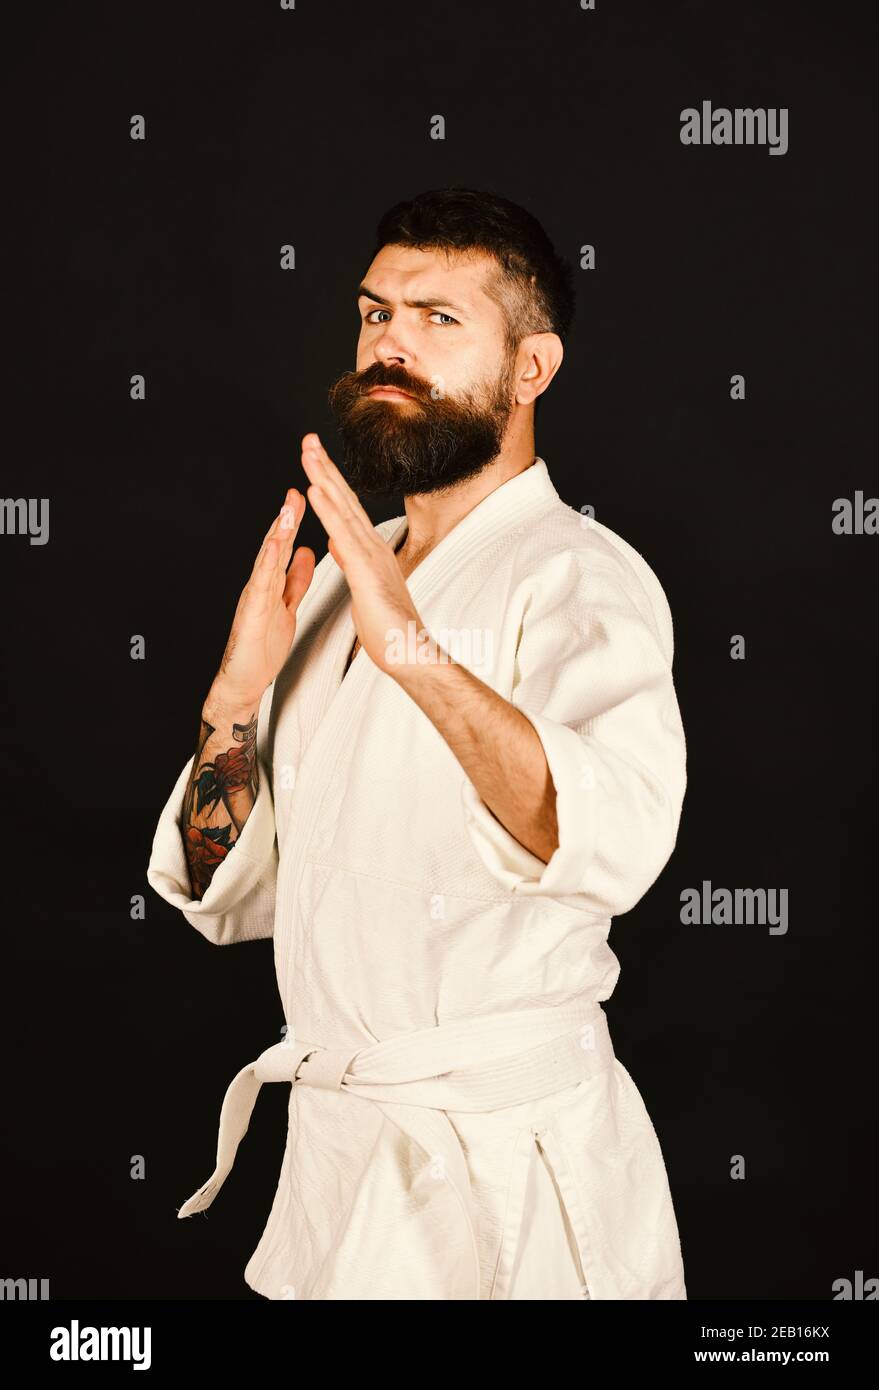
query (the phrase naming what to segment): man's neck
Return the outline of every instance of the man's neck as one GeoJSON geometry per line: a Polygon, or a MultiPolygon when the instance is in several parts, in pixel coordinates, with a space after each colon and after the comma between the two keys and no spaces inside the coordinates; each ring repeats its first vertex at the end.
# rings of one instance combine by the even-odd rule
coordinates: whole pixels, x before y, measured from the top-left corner
{"type": "Polygon", "coordinates": [[[441,494],[421,494],[405,497],[404,502],[408,526],[405,538],[396,554],[405,576],[471,511],[486,497],[534,463],[533,440],[529,448],[520,449],[510,456],[501,455],[480,473],[463,481],[455,487],[441,494]]]}

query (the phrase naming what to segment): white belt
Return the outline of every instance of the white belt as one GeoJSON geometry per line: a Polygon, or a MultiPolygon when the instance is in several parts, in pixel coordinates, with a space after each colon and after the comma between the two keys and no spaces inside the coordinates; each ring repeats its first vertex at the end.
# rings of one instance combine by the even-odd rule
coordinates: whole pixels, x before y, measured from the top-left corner
{"type": "MultiPolygon", "coordinates": [[[[268,1048],[234,1077],[225,1094],[220,1116],[216,1167],[210,1178],[177,1211],[180,1219],[209,1208],[233,1165],[238,1146],[247,1131],[255,1102],[263,1083],[282,1081],[348,1093],[374,1101],[435,1158],[437,1143],[437,1126],[421,1127],[417,1107],[437,1112],[490,1111],[548,1097],[612,1065],[614,1054],[604,1011],[593,999],[564,1005],[470,1018],[400,1035],[380,1043],[341,1048],[303,1042],[291,1037],[268,1048]]],[[[454,1131],[445,1120],[450,1179],[470,1227],[478,1297],[479,1269],[466,1164],[454,1131]]]]}

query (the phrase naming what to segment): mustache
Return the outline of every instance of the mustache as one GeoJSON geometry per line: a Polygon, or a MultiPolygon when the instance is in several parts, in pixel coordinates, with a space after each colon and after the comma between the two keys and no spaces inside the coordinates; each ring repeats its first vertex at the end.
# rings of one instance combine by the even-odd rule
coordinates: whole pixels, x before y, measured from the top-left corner
{"type": "Polygon", "coordinates": [[[429,391],[422,382],[410,376],[403,368],[374,363],[359,373],[352,373],[350,378],[351,386],[360,394],[365,394],[373,388],[382,386],[393,387],[406,392],[415,399],[424,400],[429,391]]]}

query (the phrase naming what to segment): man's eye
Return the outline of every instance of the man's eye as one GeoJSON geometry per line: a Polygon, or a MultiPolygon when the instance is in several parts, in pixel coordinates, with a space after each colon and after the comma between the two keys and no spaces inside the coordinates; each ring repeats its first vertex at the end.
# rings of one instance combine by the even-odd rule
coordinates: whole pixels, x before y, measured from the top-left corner
{"type": "MultiPolygon", "coordinates": [[[[377,308],[367,313],[364,319],[365,323],[377,323],[381,321],[373,317],[373,315],[380,314],[384,314],[389,315],[389,311],[381,308],[377,308]]],[[[452,316],[442,311],[434,311],[431,317],[439,317],[447,322],[437,326],[446,326],[446,323],[451,324],[459,323],[452,316]]]]}

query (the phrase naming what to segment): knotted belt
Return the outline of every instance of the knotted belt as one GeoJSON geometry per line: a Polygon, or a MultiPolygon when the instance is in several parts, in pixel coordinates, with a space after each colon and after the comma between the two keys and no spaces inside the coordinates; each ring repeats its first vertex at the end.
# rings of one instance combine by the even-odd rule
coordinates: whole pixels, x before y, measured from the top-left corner
{"type": "Polygon", "coordinates": [[[210,1207],[233,1165],[238,1146],[246,1133],[258,1094],[264,1082],[287,1082],[347,1093],[374,1101],[433,1156],[444,1147],[448,1161],[448,1174],[468,1221],[474,1255],[476,1251],[466,1165],[454,1132],[444,1115],[420,1118],[427,1111],[489,1111],[547,1097],[611,1066],[614,1055],[605,1013],[600,1004],[590,999],[557,1006],[469,1018],[403,1034],[367,1046],[330,1047],[289,1037],[268,1048],[236,1074],[226,1092],[220,1114],[216,1167],[210,1178],[179,1208],[178,1218],[185,1218],[210,1207]]]}

